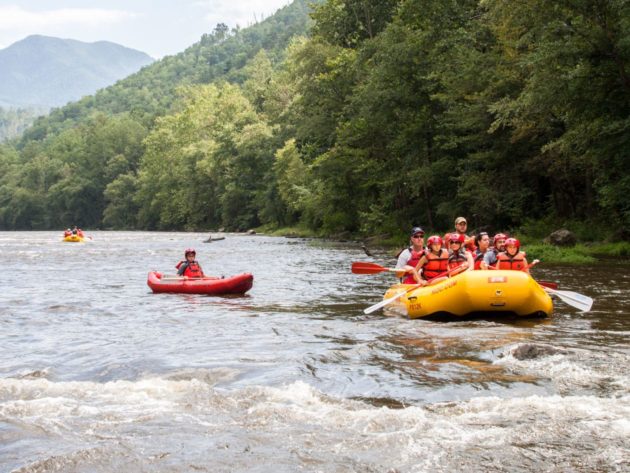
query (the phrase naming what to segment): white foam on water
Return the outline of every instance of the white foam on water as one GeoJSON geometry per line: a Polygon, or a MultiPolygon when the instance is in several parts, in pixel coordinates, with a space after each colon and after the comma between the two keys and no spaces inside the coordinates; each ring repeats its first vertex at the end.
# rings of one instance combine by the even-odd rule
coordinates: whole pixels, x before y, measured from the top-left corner
{"type": "MultiPolygon", "coordinates": [[[[279,467],[275,471],[290,471],[300,465],[302,471],[386,471],[391,468],[401,471],[489,471],[498,465],[506,471],[526,471],[531,468],[546,471],[614,471],[628,464],[630,429],[630,397],[602,398],[594,396],[531,396],[520,398],[479,397],[466,401],[413,406],[402,409],[375,407],[360,401],[331,397],[300,381],[280,387],[252,386],[236,390],[221,390],[206,381],[214,375],[197,369],[198,378],[191,372],[132,381],[95,382],[54,382],[44,379],[0,379],[0,420],[23,427],[22,442],[32,439],[34,444],[43,445],[29,431],[42,428],[54,441],[47,455],[61,465],[76,465],[64,471],[82,471],[97,461],[105,471],[115,463],[130,467],[149,458],[154,466],[146,471],[186,471],[187,465],[205,461],[225,461],[233,466],[233,471],[256,471],[262,460],[279,467]],[[82,464],[78,451],[91,452],[82,464]],[[96,461],[94,452],[98,446],[99,455],[96,461]],[[119,456],[122,448],[127,457],[119,456]]],[[[23,462],[31,466],[43,462],[40,448],[31,447],[23,462]]],[[[218,378],[234,375],[228,371],[218,373],[218,378]]]]}
{"type": "Polygon", "coordinates": [[[525,374],[549,380],[561,394],[575,394],[574,390],[585,391],[602,390],[611,396],[618,395],[625,395],[630,393],[630,372],[627,368],[627,355],[614,352],[596,352],[589,350],[549,348],[560,351],[551,355],[544,355],[531,359],[516,359],[514,354],[519,345],[507,347],[502,357],[494,362],[520,374],[525,374]]]}
{"type": "Polygon", "coordinates": [[[478,465],[471,471],[486,471],[496,465],[527,465],[525,471],[535,467],[557,472],[573,466],[578,471],[590,471],[592,467],[609,466],[613,472],[616,464],[628,462],[630,398],[604,399],[592,396],[552,397],[533,396],[513,399],[479,398],[459,403],[444,403],[422,407],[418,406],[401,409],[377,408],[355,401],[331,399],[301,383],[295,383],[280,391],[273,388],[263,388],[267,395],[249,408],[248,412],[256,421],[256,427],[281,431],[289,425],[307,425],[319,432],[318,443],[332,454],[358,455],[372,464],[387,455],[388,464],[402,471],[459,471],[463,465],[478,465]],[[585,448],[594,454],[587,460],[582,459],[585,448]],[[479,456],[488,459],[480,468],[479,456]],[[564,466],[555,471],[556,462],[564,466]]]}

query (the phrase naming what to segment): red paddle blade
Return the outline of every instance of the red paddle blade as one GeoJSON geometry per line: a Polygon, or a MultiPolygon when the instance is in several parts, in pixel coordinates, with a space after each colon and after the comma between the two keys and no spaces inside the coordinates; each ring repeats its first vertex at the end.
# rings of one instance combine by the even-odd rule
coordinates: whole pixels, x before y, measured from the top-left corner
{"type": "Polygon", "coordinates": [[[364,262],[354,262],[351,269],[352,273],[357,274],[376,274],[384,271],[388,271],[388,268],[386,268],[374,263],[364,262]]]}
{"type": "Polygon", "coordinates": [[[558,284],[554,282],[548,281],[537,281],[537,283],[541,286],[556,290],[558,289],[558,284]]]}

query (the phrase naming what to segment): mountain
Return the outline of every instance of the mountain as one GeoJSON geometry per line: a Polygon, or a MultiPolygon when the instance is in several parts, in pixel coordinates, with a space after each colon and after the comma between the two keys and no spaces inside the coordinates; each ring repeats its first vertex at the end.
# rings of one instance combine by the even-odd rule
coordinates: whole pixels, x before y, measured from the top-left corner
{"type": "Polygon", "coordinates": [[[0,107],[57,107],[90,94],[136,72],[144,66],[153,62],[152,58],[145,53],[106,41],[87,43],[75,40],[33,35],[15,43],[0,51],[0,107]]]}
{"type": "Polygon", "coordinates": [[[323,0],[294,0],[270,17],[244,29],[236,28],[229,31],[226,25],[219,23],[213,31],[203,35],[199,41],[178,54],[164,57],[139,71],[91,95],[52,111],[49,116],[38,119],[23,135],[20,148],[27,145],[31,140],[38,141],[51,137],[79,123],[84,123],[95,112],[113,115],[129,113],[145,126],[150,127],[155,119],[168,113],[172,104],[177,99],[177,89],[181,86],[224,81],[241,84],[246,78],[243,67],[263,49],[275,65],[283,59],[287,46],[294,37],[308,34],[311,23],[309,13],[312,5],[323,0]]]}

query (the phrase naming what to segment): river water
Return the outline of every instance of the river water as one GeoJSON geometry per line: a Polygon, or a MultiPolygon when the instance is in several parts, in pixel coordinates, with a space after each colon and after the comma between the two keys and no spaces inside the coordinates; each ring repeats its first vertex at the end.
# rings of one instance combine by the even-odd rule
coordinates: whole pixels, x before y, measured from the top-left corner
{"type": "Polygon", "coordinates": [[[224,240],[202,244],[208,233],[88,232],[94,240],[83,244],[61,242],[60,232],[0,232],[0,472],[477,472],[618,472],[630,470],[630,273],[624,265],[581,268],[539,265],[532,270],[536,278],[560,282],[560,287],[594,297],[593,311],[584,314],[556,300],[554,317],[541,320],[484,320],[445,322],[406,319],[377,312],[366,317],[361,310],[379,301],[393,279],[386,273],[362,277],[350,273],[351,261],[370,261],[391,266],[395,260],[384,251],[369,259],[357,244],[228,234],[224,240]],[[149,269],[172,272],[185,247],[194,247],[206,274],[231,275],[246,271],[254,273],[254,288],[244,297],[216,297],[151,293],[145,282],[149,269]]]}

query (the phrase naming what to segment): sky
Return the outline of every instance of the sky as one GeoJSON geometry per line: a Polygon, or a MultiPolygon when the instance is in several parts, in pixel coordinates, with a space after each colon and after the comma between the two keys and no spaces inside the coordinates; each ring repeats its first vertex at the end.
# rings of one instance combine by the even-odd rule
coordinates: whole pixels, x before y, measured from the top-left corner
{"type": "Polygon", "coordinates": [[[272,15],[276,11],[291,2],[290,0],[78,0],[0,0],[0,50],[30,35],[36,34],[89,42],[105,40],[144,52],[157,59],[167,55],[177,54],[198,41],[204,33],[211,33],[218,23],[225,23],[231,28],[237,25],[243,28],[272,15]]]}

